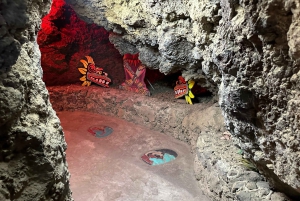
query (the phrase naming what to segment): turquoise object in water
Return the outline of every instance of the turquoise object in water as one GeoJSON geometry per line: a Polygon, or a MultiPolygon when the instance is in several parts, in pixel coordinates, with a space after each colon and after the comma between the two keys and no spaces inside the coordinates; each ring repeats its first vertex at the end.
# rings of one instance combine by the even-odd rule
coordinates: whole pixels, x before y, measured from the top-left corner
{"type": "Polygon", "coordinates": [[[102,138],[107,136],[111,134],[113,131],[114,130],[110,127],[106,126],[95,126],[91,127],[87,130],[96,137],[98,138],[102,138]]]}
{"type": "Polygon", "coordinates": [[[160,150],[156,150],[150,151],[148,152],[143,155],[142,155],[141,159],[145,162],[150,165],[159,165],[167,163],[171,161],[175,160],[176,156],[177,158],[177,154],[175,151],[168,149],[158,149],[160,150]]]}
{"type": "Polygon", "coordinates": [[[149,160],[153,161],[152,165],[158,165],[166,163],[171,161],[175,159],[175,156],[171,155],[167,153],[165,153],[163,157],[163,159],[155,158],[149,158],[149,160]]]}
{"type": "Polygon", "coordinates": [[[113,132],[113,129],[109,127],[105,127],[104,130],[97,130],[95,131],[96,135],[95,136],[99,138],[105,137],[109,135],[113,132]]]}

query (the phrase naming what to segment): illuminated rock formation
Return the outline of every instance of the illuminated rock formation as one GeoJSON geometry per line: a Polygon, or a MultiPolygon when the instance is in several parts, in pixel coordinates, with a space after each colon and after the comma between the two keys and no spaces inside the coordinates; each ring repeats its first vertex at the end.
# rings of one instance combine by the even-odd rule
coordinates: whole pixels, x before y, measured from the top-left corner
{"type": "Polygon", "coordinates": [[[299,44],[300,3],[296,0],[261,0],[257,1],[249,0],[234,1],[230,0],[176,1],[141,1],[137,0],[125,1],[106,0],[96,4],[91,0],[68,0],[78,14],[85,20],[94,22],[118,34],[119,40],[114,34],[114,41],[118,41],[117,48],[122,51],[122,41],[128,50],[129,44],[139,52],[141,62],[150,67],[157,68],[164,73],[181,71],[186,80],[192,79],[219,96],[219,100],[225,119],[228,128],[236,140],[237,144],[245,151],[245,156],[253,159],[260,170],[270,177],[277,189],[281,189],[292,196],[300,196],[299,151],[300,128],[299,113],[300,104],[298,100],[300,95],[299,44]]]}
{"type": "Polygon", "coordinates": [[[39,31],[37,40],[41,51],[41,64],[43,68],[43,80],[48,86],[53,85],[60,85],[78,83],[81,75],[76,68],[83,66],[79,61],[87,55],[90,55],[98,66],[105,69],[105,70],[110,76],[114,85],[120,85],[124,78],[122,63],[122,57],[119,53],[109,41],[109,33],[102,27],[100,27],[95,24],[88,24],[78,18],[76,14],[70,6],[66,4],[64,0],[53,0],[50,12],[42,19],[41,30],[39,31]]]}

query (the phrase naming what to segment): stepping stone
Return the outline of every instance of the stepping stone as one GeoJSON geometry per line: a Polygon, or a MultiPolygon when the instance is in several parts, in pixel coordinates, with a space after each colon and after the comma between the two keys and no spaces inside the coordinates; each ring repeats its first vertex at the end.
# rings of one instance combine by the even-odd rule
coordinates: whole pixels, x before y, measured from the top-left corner
{"type": "Polygon", "coordinates": [[[177,154],[175,151],[168,149],[160,149],[156,150],[150,151],[142,155],[141,159],[146,163],[153,166],[155,165],[159,165],[167,163],[171,161],[175,160],[176,156],[177,158],[177,154]]]}
{"type": "Polygon", "coordinates": [[[113,129],[111,127],[105,126],[93,126],[88,128],[88,132],[92,134],[94,136],[98,138],[103,138],[109,135],[113,132],[113,129]]]}

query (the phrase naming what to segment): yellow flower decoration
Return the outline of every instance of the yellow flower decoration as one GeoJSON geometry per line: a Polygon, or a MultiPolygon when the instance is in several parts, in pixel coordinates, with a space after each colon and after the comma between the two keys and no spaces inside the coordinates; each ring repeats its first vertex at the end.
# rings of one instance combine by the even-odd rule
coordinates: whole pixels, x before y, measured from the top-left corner
{"type": "Polygon", "coordinates": [[[90,60],[92,64],[93,62],[92,58],[91,58],[88,56],[86,56],[86,57],[88,61],[88,62],[84,60],[80,60],[81,63],[83,64],[84,68],[78,68],[79,72],[84,75],[84,76],[80,78],[80,81],[83,81],[82,86],[89,86],[91,85],[91,81],[88,81],[86,76],[87,72],[88,63],[90,60]]]}
{"type": "Polygon", "coordinates": [[[186,102],[189,104],[193,104],[191,99],[195,97],[191,90],[193,87],[195,83],[195,81],[191,80],[189,80],[188,83],[188,92],[185,96],[186,102]]]}
{"type": "Polygon", "coordinates": [[[83,65],[83,67],[78,68],[78,71],[83,75],[80,79],[83,83],[82,82],[82,86],[90,86],[92,82],[103,87],[109,87],[110,82],[111,84],[111,79],[109,78],[107,73],[103,71],[103,69],[96,66],[94,62],[92,57],[88,56],[85,56],[86,59],[81,59],[80,61],[83,65]]]}

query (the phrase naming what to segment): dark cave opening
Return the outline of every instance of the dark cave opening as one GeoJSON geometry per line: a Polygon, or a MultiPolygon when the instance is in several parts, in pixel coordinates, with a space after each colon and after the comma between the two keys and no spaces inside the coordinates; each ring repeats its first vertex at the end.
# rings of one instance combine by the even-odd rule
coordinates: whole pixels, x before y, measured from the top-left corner
{"type": "MultiPolygon", "coordinates": [[[[82,67],[81,60],[88,56],[92,57],[96,67],[102,68],[112,80],[110,87],[117,88],[124,82],[125,78],[122,56],[109,40],[109,32],[102,27],[93,24],[89,24],[80,19],[72,8],[63,0],[54,0],[52,4],[49,14],[42,19],[41,30],[39,31],[37,41],[39,45],[41,53],[41,65],[43,69],[43,79],[47,86],[77,85],[81,84],[80,77],[82,76],[78,69],[82,67]]],[[[174,97],[174,88],[178,79],[181,74],[180,72],[165,75],[156,69],[151,69],[147,68],[144,81],[152,96],[165,101],[177,101],[174,97]]],[[[197,103],[206,102],[210,100],[212,96],[210,92],[200,86],[196,83],[193,88],[192,91],[195,96],[192,103],[197,103]]]]}

